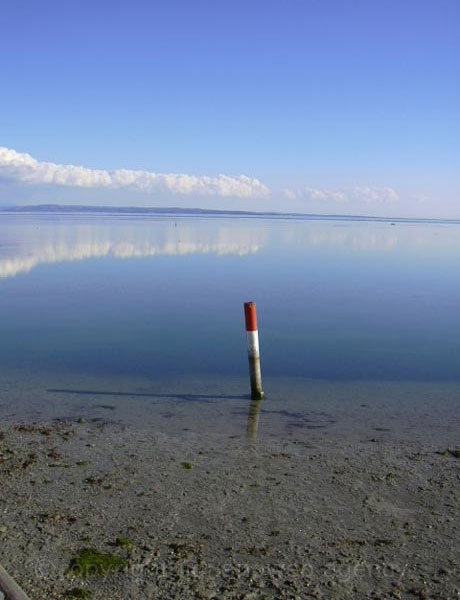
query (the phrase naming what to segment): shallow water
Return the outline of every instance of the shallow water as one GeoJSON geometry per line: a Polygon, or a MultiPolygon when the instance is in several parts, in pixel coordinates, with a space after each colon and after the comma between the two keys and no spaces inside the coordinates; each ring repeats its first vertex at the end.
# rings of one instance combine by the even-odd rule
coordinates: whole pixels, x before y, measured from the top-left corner
{"type": "Polygon", "coordinates": [[[407,223],[191,217],[64,215],[0,215],[0,387],[3,415],[12,418],[74,415],[91,411],[94,417],[157,422],[163,427],[217,426],[214,417],[219,414],[225,432],[245,432],[248,403],[247,365],[242,305],[245,300],[255,300],[258,308],[262,363],[267,402],[260,414],[270,431],[301,435],[319,428],[333,430],[345,391],[350,402],[385,388],[390,396],[414,405],[424,390],[455,408],[460,372],[460,225],[445,223],[407,223]],[[312,385],[322,386],[323,397],[337,402],[324,419],[306,421],[308,410],[320,411],[321,403],[312,392],[312,385]]]}

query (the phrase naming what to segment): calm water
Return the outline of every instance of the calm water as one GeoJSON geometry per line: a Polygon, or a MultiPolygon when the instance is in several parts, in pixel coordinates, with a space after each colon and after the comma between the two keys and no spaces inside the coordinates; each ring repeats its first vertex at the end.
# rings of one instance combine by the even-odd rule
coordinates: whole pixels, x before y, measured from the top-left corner
{"type": "Polygon", "coordinates": [[[212,392],[216,383],[232,377],[240,394],[246,393],[247,366],[242,305],[245,300],[257,301],[263,374],[270,387],[299,378],[331,382],[458,382],[460,378],[460,225],[446,224],[344,222],[198,217],[167,218],[79,215],[1,215],[0,220],[0,355],[4,382],[40,378],[45,389],[62,387],[62,382],[103,381],[169,381],[186,393],[183,382],[197,379],[212,392]]]}

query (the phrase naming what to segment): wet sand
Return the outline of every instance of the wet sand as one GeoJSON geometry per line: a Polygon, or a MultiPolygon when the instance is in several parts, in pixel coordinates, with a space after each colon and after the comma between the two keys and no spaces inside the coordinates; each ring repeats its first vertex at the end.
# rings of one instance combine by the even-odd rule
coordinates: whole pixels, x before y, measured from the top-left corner
{"type": "MultiPolygon", "coordinates": [[[[149,396],[97,395],[95,389],[47,392],[60,395],[62,415],[34,420],[11,415],[9,402],[3,401],[4,418],[0,443],[0,561],[33,599],[79,597],[98,599],[217,598],[237,599],[288,598],[455,598],[460,594],[458,558],[459,546],[460,470],[458,396],[456,385],[342,384],[339,397],[336,384],[300,381],[292,384],[290,396],[283,397],[283,383],[267,385],[273,394],[259,404],[238,395],[239,384],[226,385],[226,400],[213,383],[214,395],[204,388],[155,400],[143,425],[136,416],[149,396]],[[127,561],[119,571],[82,572],[72,560],[86,547],[127,561]]],[[[148,388],[138,385],[136,394],[148,394],[148,388]]],[[[162,395],[159,387],[149,393],[162,395]]]]}

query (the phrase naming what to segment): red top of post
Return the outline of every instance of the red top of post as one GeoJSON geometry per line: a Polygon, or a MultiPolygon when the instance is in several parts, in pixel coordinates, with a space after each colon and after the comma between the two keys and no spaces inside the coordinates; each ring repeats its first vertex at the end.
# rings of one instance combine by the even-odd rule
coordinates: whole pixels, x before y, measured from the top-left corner
{"type": "Polygon", "coordinates": [[[254,302],[245,302],[244,305],[245,321],[246,327],[246,331],[257,331],[257,325],[256,306],[254,302]]]}

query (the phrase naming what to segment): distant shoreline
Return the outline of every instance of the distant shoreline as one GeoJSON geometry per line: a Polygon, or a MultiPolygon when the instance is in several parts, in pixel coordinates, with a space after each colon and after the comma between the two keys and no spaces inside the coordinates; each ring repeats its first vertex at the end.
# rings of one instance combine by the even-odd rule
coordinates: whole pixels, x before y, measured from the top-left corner
{"type": "Polygon", "coordinates": [[[331,221],[354,221],[392,223],[423,223],[460,224],[460,219],[425,218],[407,217],[383,217],[367,215],[320,214],[298,213],[265,212],[192,208],[170,207],[126,207],[44,204],[40,205],[0,207],[0,214],[83,214],[106,215],[133,215],[191,217],[195,216],[216,217],[229,217],[252,218],[310,220],[331,221]]]}

